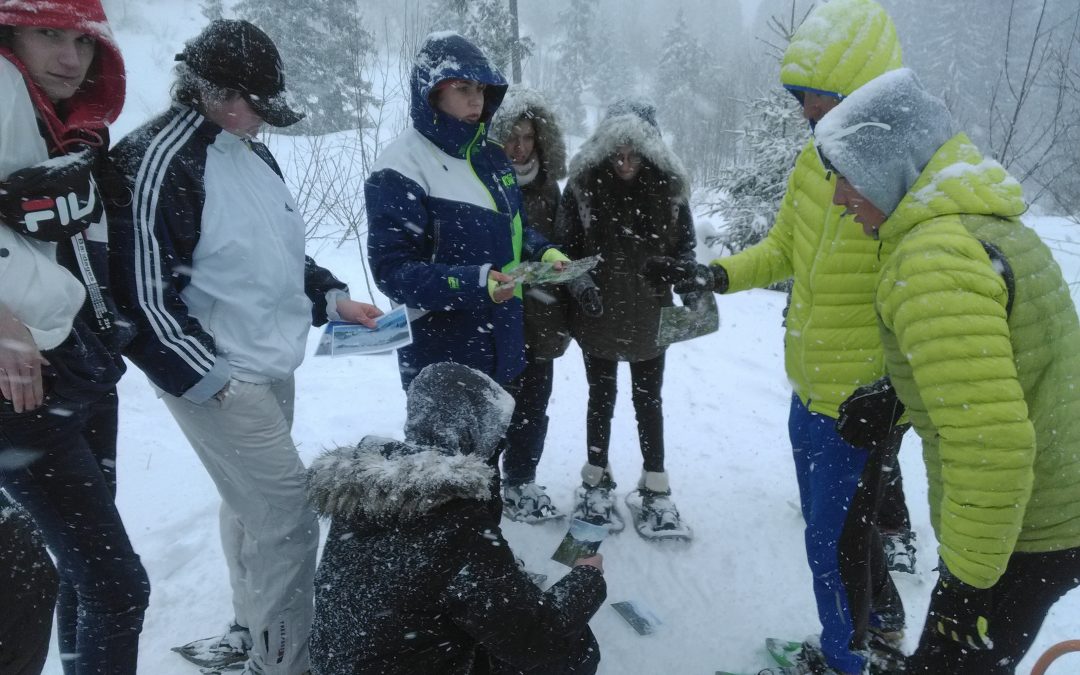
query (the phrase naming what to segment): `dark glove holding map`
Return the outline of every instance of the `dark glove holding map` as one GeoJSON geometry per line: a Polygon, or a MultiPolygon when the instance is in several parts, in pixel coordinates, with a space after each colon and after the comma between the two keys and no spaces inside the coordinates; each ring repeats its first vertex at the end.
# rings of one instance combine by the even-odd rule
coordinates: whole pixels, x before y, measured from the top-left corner
{"type": "Polygon", "coordinates": [[[977,650],[989,650],[993,648],[993,643],[989,635],[989,620],[993,594],[991,589],[979,589],[962,582],[950,573],[943,562],[939,566],[939,579],[932,594],[927,622],[939,635],[970,648],[977,650]]]}
{"type": "Polygon", "coordinates": [[[92,224],[100,221],[103,214],[103,205],[92,174],[96,152],[89,149],[77,153],[62,156],[14,172],[0,181],[0,220],[9,227],[27,236],[44,241],[63,241],[84,230],[92,224]]]}
{"type": "Polygon", "coordinates": [[[656,284],[672,284],[675,292],[681,294],[696,291],[712,291],[723,292],[719,288],[721,281],[725,291],[727,284],[726,272],[720,267],[700,264],[694,261],[684,260],[663,256],[655,256],[647,259],[642,270],[645,277],[656,284]]]}
{"type": "Polygon", "coordinates": [[[848,443],[856,447],[871,450],[877,448],[887,440],[892,429],[903,415],[905,408],[898,398],[889,378],[884,377],[872,383],[858,388],[840,405],[836,428],[838,434],[848,443]]]}
{"type": "Polygon", "coordinates": [[[597,318],[603,315],[603,305],[599,291],[596,286],[586,286],[577,293],[575,298],[584,314],[591,318],[597,318]]]}

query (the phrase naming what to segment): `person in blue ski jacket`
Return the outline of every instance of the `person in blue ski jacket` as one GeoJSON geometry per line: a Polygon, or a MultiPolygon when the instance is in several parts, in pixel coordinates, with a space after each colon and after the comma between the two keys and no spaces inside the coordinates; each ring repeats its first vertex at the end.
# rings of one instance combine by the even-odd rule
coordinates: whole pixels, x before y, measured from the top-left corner
{"type": "Polygon", "coordinates": [[[487,139],[488,125],[509,87],[503,76],[477,47],[456,33],[442,32],[429,35],[419,52],[410,78],[412,126],[382,151],[364,188],[369,222],[368,253],[377,286],[395,303],[408,305],[414,343],[398,351],[401,376],[405,388],[422,368],[434,362],[456,362],[479,370],[510,389],[525,366],[522,291],[507,274],[523,260],[564,261],[568,259],[550,243],[526,225],[521,191],[511,164],[500,147],[487,139]]]}

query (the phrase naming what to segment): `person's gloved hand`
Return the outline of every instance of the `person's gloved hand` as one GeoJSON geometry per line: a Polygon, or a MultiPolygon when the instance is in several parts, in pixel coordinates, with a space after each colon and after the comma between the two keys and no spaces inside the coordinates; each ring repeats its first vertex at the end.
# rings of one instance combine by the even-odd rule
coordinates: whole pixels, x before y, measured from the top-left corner
{"type": "Polygon", "coordinates": [[[598,288],[594,285],[589,285],[580,289],[576,295],[575,299],[584,314],[591,318],[597,318],[603,315],[603,306],[600,294],[598,288]]]}
{"type": "Polygon", "coordinates": [[[848,443],[856,447],[871,450],[882,446],[888,439],[892,429],[902,417],[905,410],[903,403],[899,400],[888,376],[858,388],[839,407],[839,414],[836,424],[837,433],[848,443]]]}
{"type": "Polygon", "coordinates": [[[993,595],[991,589],[978,589],[963,582],[951,574],[943,562],[939,566],[939,579],[932,594],[927,622],[937,633],[948,639],[976,650],[989,650],[994,647],[989,634],[990,630],[989,620],[993,595]]]}
{"type": "Polygon", "coordinates": [[[642,271],[644,277],[657,284],[672,284],[675,292],[681,294],[697,291],[713,291],[723,293],[727,287],[727,279],[726,270],[718,265],[705,265],[692,261],[663,256],[655,256],[647,259],[642,271]]]}
{"type": "Polygon", "coordinates": [[[64,241],[101,220],[104,208],[92,174],[96,155],[94,149],[87,150],[57,158],[15,171],[0,181],[0,221],[24,235],[44,241],[64,241]]]}

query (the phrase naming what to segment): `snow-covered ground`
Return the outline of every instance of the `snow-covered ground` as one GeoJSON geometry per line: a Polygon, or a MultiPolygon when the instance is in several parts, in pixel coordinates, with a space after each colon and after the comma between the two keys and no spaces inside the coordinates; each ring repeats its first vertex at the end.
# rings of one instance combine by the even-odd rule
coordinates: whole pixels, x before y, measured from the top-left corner
{"type": "MultiPolygon", "coordinates": [[[[641,638],[606,605],[592,621],[603,651],[602,674],[707,674],[719,669],[753,672],[766,665],[761,647],[765,636],[799,639],[818,630],[797,502],[797,491],[786,428],[790,391],[782,366],[781,294],[753,291],[719,299],[722,324],[718,333],[670,348],[664,390],[669,468],[677,504],[697,535],[692,545],[674,548],[649,544],[629,530],[603,543],[610,602],[633,599],[646,605],[664,622],[657,634],[641,638]]],[[[140,674],[164,675],[198,672],[168,649],[177,644],[218,633],[231,618],[227,576],[218,541],[218,497],[203,468],[143,375],[133,367],[120,385],[119,506],[135,546],[149,571],[153,590],[141,643],[140,674]]],[[[297,374],[296,440],[306,463],[324,449],[357,441],[366,434],[400,435],[405,407],[394,356],[308,359],[297,374]]],[[[113,132],[116,139],[165,107],[173,53],[204,24],[193,3],[146,0],[143,12],[120,22],[118,33],[130,70],[128,106],[113,132]]],[[[580,353],[574,346],[557,364],[548,443],[538,474],[561,508],[568,509],[585,455],[584,428],[586,389],[580,353]]],[[[900,455],[909,504],[920,542],[919,575],[896,578],[910,616],[907,647],[914,648],[934,576],[934,538],[928,524],[925,478],[918,440],[909,436],[900,455]]],[[[612,465],[622,492],[632,487],[641,469],[627,373],[623,367],[612,442],[612,465]]],[[[549,559],[564,531],[561,525],[508,524],[504,532],[529,567],[557,579],[566,569],[549,559]]],[[[1051,245],[1076,293],[1080,279],[1080,229],[1062,218],[1032,217],[1030,221],[1051,245]]],[[[1080,636],[1080,593],[1072,593],[1055,607],[1021,672],[1027,672],[1038,654],[1057,641],[1080,636]]],[[[357,290],[365,288],[357,247],[323,247],[309,251],[357,290]]],[[[57,675],[62,671],[55,650],[44,672],[57,675]]],[[[1054,670],[1080,669],[1080,656],[1054,670]]]]}
{"type": "MultiPolygon", "coordinates": [[[[790,392],[782,367],[780,315],[784,297],[771,291],[752,291],[719,299],[722,323],[718,333],[670,348],[664,390],[669,468],[679,509],[695,529],[696,540],[688,547],[664,547],[644,542],[631,529],[603,543],[610,601],[635,600],[646,604],[664,623],[656,634],[641,638],[607,606],[592,622],[603,651],[602,674],[712,673],[718,668],[751,672],[765,665],[760,647],[765,636],[801,638],[817,630],[810,578],[803,553],[802,526],[785,424],[790,392]]],[[[152,580],[153,590],[141,644],[140,672],[152,675],[197,672],[169,650],[174,645],[218,632],[231,617],[227,578],[217,536],[217,495],[203,468],[141,373],[133,369],[121,383],[120,510],[152,580]]],[[[358,441],[365,434],[399,435],[403,420],[404,401],[393,356],[308,359],[298,372],[295,436],[307,463],[325,448],[358,441]]],[[[550,410],[552,425],[538,477],[563,509],[568,509],[584,458],[585,379],[579,351],[575,348],[556,363],[556,382],[550,410]]],[[[925,478],[917,439],[908,436],[901,457],[909,504],[920,542],[919,576],[896,576],[910,616],[908,647],[913,649],[934,577],[933,535],[928,525],[925,478]]],[[[638,477],[640,462],[626,371],[623,367],[612,444],[612,462],[616,478],[627,489],[638,477]]],[[[516,552],[534,569],[557,579],[566,569],[549,559],[564,530],[555,524],[532,526],[510,523],[503,526],[516,552]]],[[[1080,283],[1080,234],[1072,223],[1051,217],[1030,220],[1054,248],[1070,282],[1080,283]]],[[[1080,594],[1072,593],[1055,607],[1031,654],[1039,654],[1054,642],[1080,636],[1080,594]]],[[[363,286],[356,250],[331,248],[313,253],[357,288],[363,286]]],[[[55,654],[45,673],[61,673],[55,654]]],[[[1033,655],[1019,671],[1028,672],[1033,655]]]]}

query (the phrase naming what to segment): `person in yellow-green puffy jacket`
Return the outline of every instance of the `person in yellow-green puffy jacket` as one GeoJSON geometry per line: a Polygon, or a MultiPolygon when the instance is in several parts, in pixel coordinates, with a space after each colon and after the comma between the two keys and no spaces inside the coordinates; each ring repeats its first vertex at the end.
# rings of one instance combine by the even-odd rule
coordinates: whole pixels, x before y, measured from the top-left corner
{"type": "MultiPolygon", "coordinates": [[[[893,660],[904,623],[903,609],[881,555],[880,536],[874,525],[881,489],[882,465],[893,465],[906,425],[896,426],[889,416],[869,445],[881,448],[877,453],[851,444],[835,430],[840,404],[859,388],[877,382],[884,373],[882,349],[872,305],[874,285],[880,269],[876,243],[866,238],[857,223],[832,204],[833,181],[824,168],[811,142],[799,154],[773,227],[760,244],[706,266],[669,259],[650,259],[644,273],[674,283],[676,292],[707,288],[723,294],[766,286],[793,277],[785,334],[785,368],[794,388],[789,417],[789,429],[806,528],[806,548],[822,630],[820,650],[804,644],[804,656],[817,664],[815,672],[860,673],[865,668],[867,636],[872,657],[893,660]]],[[[872,78],[901,66],[901,50],[893,22],[881,6],[870,0],[834,0],[815,8],[795,33],[784,56],[781,82],[799,101],[812,127],[832,108],[872,78]]],[[[898,522],[904,542],[910,544],[910,523],[900,494],[898,522]]]]}
{"type": "Polygon", "coordinates": [[[995,161],[984,156],[965,134],[954,134],[949,114],[943,102],[927,94],[911,70],[902,69],[874,79],[823,118],[816,136],[824,163],[838,176],[834,202],[847,208],[880,251],[884,262],[874,298],[889,376],[922,442],[929,484],[930,515],[939,543],[939,579],[931,597],[927,621],[907,673],[991,675],[1013,673],[1037,635],[1050,607],[1080,581],[1080,323],[1068,287],[1046,244],[1018,219],[1026,209],[1020,185],[995,161]]]}

